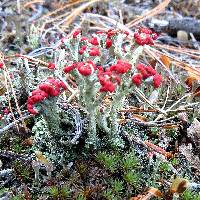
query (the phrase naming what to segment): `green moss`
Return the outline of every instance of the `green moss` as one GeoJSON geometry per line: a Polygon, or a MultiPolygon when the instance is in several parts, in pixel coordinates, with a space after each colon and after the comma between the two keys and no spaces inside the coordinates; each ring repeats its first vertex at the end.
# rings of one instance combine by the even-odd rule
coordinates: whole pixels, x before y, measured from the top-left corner
{"type": "Polygon", "coordinates": [[[25,195],[16,195],[18,196],[11,197],[11,199],[9,200],[26,200],[24,196],[25,195]]]}
{"type": "Polygon", "coordinates": [[[52,186],[48,188],[47,193],[49,196],[50,197],[51,197],[55,200],[57,200],[59,197],[59,190],[57,186],[52,186]]]}
{"type": "Polygon", "coordinates": [[[103,192],[103,197],[107,199],[105,200],[119,200],[119,198],[114,195],[112,189],[108,189],[103,192]]]}
{"type": "Polygon", "coordinates": [[[140,177],[139,178],[139,174],[134,171],[129,171],[124,174],[124,179],[127,183],[131,185],[136,186],[139,181],[140,177]]]}
{"type": "Polygon", "coordinates": [[[166,162],[162,162],[161,164],[160,162],[160,167],[161,171],[166,172],[166,173],[170,171],[171,169],[169,165],[170,164],[166,162]]]}
{"type": "Polygon", "coordinates": [[[122,159],[122,165],[125,171],[133,169],[137,167],[138,166],[138,162],[135,156],[134,152],[129,152],[131,153],[127,153],[122,159]]]}
{"type": "Polygon", "coordinates": [[[111,180],[110,185],[112,188],[113,193],[116,193],[114,194],[119,195],[123,193],[124,187],[124,181],[120,181],[119,179],[114,179],[116,180],[111,180]]]}
{"type": "Polygon", "coordinates": [[[76,199],[77,200],[86,200],[86,198],[81,194],[80,193],[76,199]]]}
{"type": "Polygon", "coordinates": [[[188,188],[185,192],[184,190],[184,192],[181,196],[181,199],[184,200],[200,200],[200,194],[198,194],[189,190],[188,188]]]}
{"type": "Polygon", "coordinates": [[[18,160],[14,162],[13,167],[15,171],[15,172],[19,177],[23,179],[24,182],[28,182],[32,179],[31,174],[32,170],[31,172],[30,168],[20,161],[19,162],[18,160]]]}
{"type": "Polygon", "coordinates": [[[108,170],[113,173],[114,172],[119,168],[119,164],[120,156],[116,154],[117,155],[113,154],[108,154],[105,152],[99,152],[96,157],[97,161],[98,161],[108,170]]]}

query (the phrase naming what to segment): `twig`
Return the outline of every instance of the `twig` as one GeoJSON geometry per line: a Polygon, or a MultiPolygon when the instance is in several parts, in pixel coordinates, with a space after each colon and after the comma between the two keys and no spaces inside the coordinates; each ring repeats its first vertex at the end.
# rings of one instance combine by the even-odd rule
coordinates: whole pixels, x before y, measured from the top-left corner
{"type": "Polygon", "coordinates": [[[35,115],[26,115],[28,116],[23,116],[23,117],[17,120],[15,120],[15,121],[0,129],[0,134],[2,134],[6,131],[13,127],[14,126],[18,123],[22,121],[23,120],[28,119],[34,116],[35,115]]]}
{"type": "Polygon", "coordinates": [[[178,100],[171,106],[169,106],[171,107],[167,109],[166,112],[168,112],[175,106],[179,103],[184,99],[192,95],[191,94],[191,93],[184,95],[183,97],[178,100]]]}
{"type": "MultiPolygon", "coordinates": [[[[164,127],[171,126],[175,125],[178,126],[179,122],[169,123],[164,123],[160,124],[153,121],[151,122],[143,122],[133,119],[135,118],[132,118],[128,119],[123,119],[121,120],[120,118],[120,123],[125,123],[130,121],[141,126],[152,127],[164,127]]],[[[167,121],[172,118],[168,118],[168,119],[160,121],[161,122],[167,121]]]]}
{"type": "Polygon", "coordinates": [[[156,159],[159,159],[163,161],[168,162],[169,165],[171,169],[175,174],[179,175],[178,171],[175,169],[171,163],[169,163],[169,161],[164,158],[169,156],[168,152],[167,152],[163,149],[160,147],[159,147],[148,141],[143,141],[138,137],[134,136],[130,136],[127,132],[123,132],[122,134],[132,145],[132,143],[136,143],[143,146],[144,147],[148,149],[151,149],[158,153],[156,157],[158,158],[156,159]]]}
{"type": "Polygon", "coordinates": [[[79,0],[81,1],[71,2],[73,3],[68,3],[65,5],[64,5],[58,9],[52,12],[50,12],[40,18],[40,21],[44,21],[45,19],[46,18],[52,16],[50,15],[54,15],[59,12],[60,12],[65,9],[73,6],[77,4],[81,3],[85,1],[88,1],[86,0],[79,0]]]}
{"type": "Polygon", "coordinates": [[[78,95],[79,94],[79,90],[77,88],[72,94],[72,95],[68,97],[67,102],[70,103],[74,97],[78,95]]]}
{"type": "Polygon", "coordinates": [[[17,10],[18,14],[21,14],[21,9],[20,0],[17,0],[17,10]]]}
{"type": "Polygon", "coordinates": [[[170,84],[169,84],[167,89],[167,93],[164,104],[162,108],[163,111],[165,107],[168,100],[170,88],[171,88],[171,82],[170,80],[170,84]]]}
{"type": "Polygon", "coordinates": [[[96,18],[103,19],[103,20],[108,22],[114,25],[115,26],[117,26],[117,28],[127,31],[132,34],[133,34],[133,31],[132,31],[126,26],[115,20],[105,16],[98,14],[88,13],[84,13],[85,18],[90,18],[94,20],[96,18]]]}
{"type": "Polygon", "coordinates": [[[5,157],[12,160],[14,159],[17,160],[17,159],[22,161],[23,162],[27,164],[27,163],[31,163],[32,159],[31,156],[22,154],[18,154],[11,151],[7,151],[3,150],[4,151],[0,151],[0,157],[5,157]]]}
{"type": "Polygon", "coordinates": [[[147,12],[147,13],[133,20],[127,24],[126,25],[130,28],[131,28],[136,25],[140,23],[146,19],[154,16],[160,13],[161,12],[167,7],[171,0],[165,0],[157,6],[151,10],[147,12]]]}
{"type": "Polygon", "coordinates": [[[193,34],[194,33],[190,33],[190,35],[192,39],[193,43],[194,41],[194,45],[199,51],[200,49],[200,47],[196,39],[193,34]]]}
{"type": "Polygon", "coordinates": [[[72,94],[76,94],[76,90],[75,90],[72,88],[70,86],[60,75],[57,75],[58,78],[64,82],[68,89],[72,94]]]}
{"type": "Polygon", "coordinates": [[[149,113],[150,112],[157,113],[160,111],[156,109],[150,109],[146,110],[148,109],[134,108],[128,108],[126,109],[122,109],[118,112],[128,112],[143,113],[149,113]]]}
{"type": "MultiPolygon", "coordinates": [[[[9,83],[10,83],[11,89],[14,99],[17,109],[17,110],[19,114],[22,119],[22,122],[26,132],[28,131],[28,130],[24,121],[22,117],[22,113],[19,106],[15,91],[10,77],[9,74],[9,72],[6,66],[4,64],[4,70],[5,68],[4,75],[7,81],[7,78],[9,83]]],[[[9,97],[9,94],[8,95],[9,97]]]]}
{"type": "MultiPolygon", "coordinates": [[[[9,91],[8,83],[7,78],[7,74],[9,77],[9,74],[6,66],[4,62],[4,55],[2,55],[4,54],[0,55],[0,62],[3,63],[3,67],[5,70],[4,72],[3,70],[5,82],[6,90],[9,91]]],[[[11,104],[11,100],[9,94],[8,95],[8,101],[9,109],[14,120],[14,124],[16,120],[13,112],[11,104]]],[[[17,128],[19,131],[18,127],[17,125],[17,128]]]]}
{"type": "Polygon", "coordinates": [[[134,90],[140,98],[141,98],[146,102],[148,103],[150,107],[155,109],[159,111],[160,113],[165,114],[165,111],[162,110],[152,104],[145,96],[142,92],[142,91],[137,88],[134,88],[134,90]]]}
{"type": "Polygon", "coordinates": [[[31,1],[26,3],[22,6],[25,8],[32,6],[34,4],[40,3],[44,3],[44,0],[33,0],[31,1]]]}

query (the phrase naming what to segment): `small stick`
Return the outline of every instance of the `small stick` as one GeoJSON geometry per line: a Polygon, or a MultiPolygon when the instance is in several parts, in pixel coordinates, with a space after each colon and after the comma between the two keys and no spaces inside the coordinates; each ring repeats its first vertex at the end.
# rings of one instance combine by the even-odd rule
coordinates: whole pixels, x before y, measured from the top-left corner
{"type": "Polygon", "coordinates": [[[21,118],[17,120],[15,120],[15,121],[0,129],[0,134],[2,134],[6,131],[10,129],[11,127],[15,126],[15,125],[23,120],[28,119],[34,116],[35,115],[27,115],[29,116],[24,116],[21,118]]]}

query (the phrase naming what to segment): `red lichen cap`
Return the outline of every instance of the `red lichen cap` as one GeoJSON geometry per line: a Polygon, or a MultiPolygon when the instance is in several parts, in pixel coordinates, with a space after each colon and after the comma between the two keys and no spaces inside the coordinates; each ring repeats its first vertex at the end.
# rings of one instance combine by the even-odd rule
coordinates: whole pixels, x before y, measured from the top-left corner
{"type": "Polygon", "coordinates": [[[53,63],[48,63],[48,69],[53,70],[55,69],[55,64],[53,63]]]}
{"type": "Polygon", "coordinates": [[[112,40],[108,38],[106,40],[106,47],[107,49],[111,47],[112,45],[112,40]]]}
{"type": "Polygon", "coordinates": [[[154,40],[156,40],[158,36],[158,34],[157,33],[153,33],[153,31],[147,28],[141,27],[140,27],[138,31],[134,33],[135,42],[140,45],[142,45],[142,46],[146,44],[149,45],[154,45],[153,39],[154,40]]]}
{"type": "Polygon", "coordinates": [[[89,55],[92,56],[99,56],[100,54],[100,53],[99,49],[94,47],[95,48],[91,48],[89,52],[89,55]]]}
{"type": "Polygon", "coordinates": [[[38,114],[38,113],[34,108],[32,104],[27,104],[27,108],[30,113],[34,115],[38,114]]]}
{"type": "Polygon", "coordinates": [[[0,69],[3,69],[3,63],[0,63],[0,69]]]}
{"type": "Polygon", "coordinates": [[[33,114],[37,114],[38,113],[35,109],[34,111],[34,104],[39,103],[44,100],[50,96],[58,96],[61,92],[61,88],[65,90],[67,89],[66,85],[61,81],[59,79],[55,79],[50,77],[45,82],[39,85],[39,89],[32,91],[32,96],[30,96],[28,97],[27,106],[28,111],[33,114]]]}
{"type": "Polygon", "coordinates": [[[78,35],[81,34],[81,30],[79,29],[75,30],[72,34],[73,38],[77,38],[78,35]]]}
{"type": "Polygon", "coordinates": [[[154,69],[150,66],[145,66],[145,65],[141,63],[136,66],[136,67],[139,72],[140,70],[140,72],[142,75],[143,79],[147,79],[147,78],[156,74],[157,73],[155,69],[154,69]]]}
{"type": "Polygon", "coordinates": [[[3,111],[4,115],[8,115],[9,113],[10,112],[8,108],[5,108],[3,111]]]}
{"type": "Polygon", "coordinates": [[[71,64],[73,65],[65,66],[63,70],[65,72],[63,73],[68,73],[77,67],[76,66],[75,64],[71,64]]]}
{"type": "Polygon", "coordinates": [[[87,41],[89,39],[87,37],[83,37],[79,40],[82,42],[83,41],[87,41]]]}
{"type": "Polygon", "coordinates": [[[39,102],[44,100],[45,98],[42,96],[38,94],[31,96],[28,98],[28,103],[30,104],[34,104],[39,103],[39,102]]]}
{"type": "Polygon", "coordinates": [[[132,80],[133,84],[137,85],[135,86],[140,86],[142,82],[142,78],[143,78],[141,74],[137,73],[139,74],[136,74],[132,76],[132,80]]]}
{"type": "Polygon", "coordinates": [[[39,85],[39,89],[43,91],[48,94],[49,94],[50,90],[51,86],[52,87],[50,83],[43,83],[39,85]]]}
{"type": "Polygon", "coordinates": [[[106,81],[105,83],[104,81],[104,84],[100,89],[99,91],[102,92],[111,92],[111,93],[115,91],[115,84],[114,83],[110,81],[106,81]]]}
{"type": "Polygon", "coordinates": [[[35,89],[37,90],[32,91],[32,96],[35,95],[40,95],[44,97],[44,98],[48,97],[48,94],[44,91],[39,89],[35,89]]]}
{"type": "Polygon", "coordinates": [[[151,36],[145,33],[134,33],[135,42],[140,45],[142,45],[142,46],[146,44],[149,45],[153,45],[154,44],[153,41],[154,40],[150,37],[151,36]]]}
{"type": "Polygon", "coordinates": [[[114,72],[121,74],[127,73],[130,69],[131,70],[132,65],[125,61],[119,60],[118,60],[116,65],[110,67],[111,72],[112,71],[116,71],[114,72]]]}
{"type": "Polygon", "coordinates": [[[79,51],[79,54],[82,55],[85,51],[87,48],[87,46],[85,45],[81,47],[79,51]]]}
{"type": "Polygon", "coordinates": [[[149,75],[152,76],[156,74],[157,73],[155,69],[150,66],[146,66],[145,68],[149,75]]]}
{"type": "Polygon", "coordinates": [[[99,43],[97,37],[94,37],[90,39],[89,42],[90,43],[96,46],[100,44],[99,43]]]}
{"type": "Polygon", "coordinates": [[[78,70],[81,75],[85,76],[89,76],[92,72],[94,69],[91,68],[93,68],[92,64],[88,63],[79,63],[78,66],[78,70]]]}
{"type": "Polygon", "coordinates": [[[145,65],[141,63],[140,63],[138,64],[137,64],[136,68],[138,68],[136,69],[140,71],[144,69],[145,69],[145,65]]]}
{"type": "Polygon", "coordinates": [[[60,93],[60,88],[57,88],[56,86],[54,87],[50,87],[49,90],[49,95],[55,97],[59,95],[60,93]]]}
{"type": "Polygon", "coordinates": [[[162,76],[159,74],[157,74],[153,76],[153,84],[154,88],[158,88],[161,84],[162,80],[162,76]]]}
{"type": "Polygon", "coordinates": [[[152,34],[152,30],[148,28],[142,27],[140,27],[138,31],[140,33],[152,34]]]}
{"type": "Polygon", "coordinates": [[[109,29],[107,32],[107,37],[110,38],[113,36],[117,33],[117,31],[113,29],[109,29]]]}

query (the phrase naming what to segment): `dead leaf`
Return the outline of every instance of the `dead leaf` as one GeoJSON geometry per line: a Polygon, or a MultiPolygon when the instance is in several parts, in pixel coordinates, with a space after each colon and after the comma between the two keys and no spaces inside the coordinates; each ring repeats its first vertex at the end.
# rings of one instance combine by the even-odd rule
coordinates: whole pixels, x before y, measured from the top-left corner
{"type": "Polygon", "coordinates": [[[199,82],[200,78],[189,72],[188,71],[189,76],[188,77],[185,81],[186,84],[189,88],[191,93],[192,90],[193,92],[195,97],[199,97],[200,95],[200,89],[199,82]]]}
{"type": "Polygon", "coordinates": [[[29,138],[25,139],[22,143],[23,146],[32,146],[33,142],[33,139],[32,138],[29,138]]]}
{"type": "Polygon", "coordinates": [[[148,191],[148,193],[149,193],[155,197],[159,197],[159,198],[163,196],[163,195],[159,189],[151,187],[148,191]]]}
{"type": "Polygon", "coordinates": [[[160,59],[162,62],[166,67],[166,68],[170,69],[171,62],[170,58],[164,55],[161,55],[160,59]]]}
{"type": "Polygon", "coordinates": [[[180,126],[173,124],[175,125],[164,125],[163,128],[166,129],[171,129],[178,128],[180,126]]]}
{"type": "Polygon", "coordinates": [[[120,124],[124,124],[128,122],[130,120],[126,119],[120,118],[122,119],[118,119],[117,122],[120,124]]]}
{"type": "Polygon", "coordinates": [[[196,78],[192,76],[190,76],[185,80],[185,84],[190,88],[190,91],[192,89],[193,81],[197,79],[196,78]]]}
{"type": "Polygon", "coordinates": [[[183,178],[178,177],[174,179],[171,185],[170,189],[170,193],[174,194],[175,193],[181,194],[182,193],[186,190],[189,184],[189,181],[188,180],[183,178]]]}
{"type": "Polygon", "coordinates": [[[151,65],[154,69],[157,63],[157,60],[156,59],[152,59],[152,57],[149,62],[150,66],[151,65]]]}
{"type": "Polygon", "coordinates": [[[49,164],[49,162],[47,158],[43,155],[41,151],[35,151],[35,153],[37,161],[40,161],[42,164],[47,165],[49,164]]]}
{"type": "Polygon", "coordinates": [[[144,196],[143,195],[139,195],[136,197],[131,197],[130,200],[142,200],[140,199],[144,196]]]}
{"type": "Polygon", "coordinates": [[[132,114],[132,118],[133,118],[139,121],[143,122],[147,122],[149,120],[145,117],[137,114],[132,114]]]}
{"type": "Polygon", "coordinates": [[[200,97],[200,86],[195,90],[194,95],[196,97],[200,97]]]}

